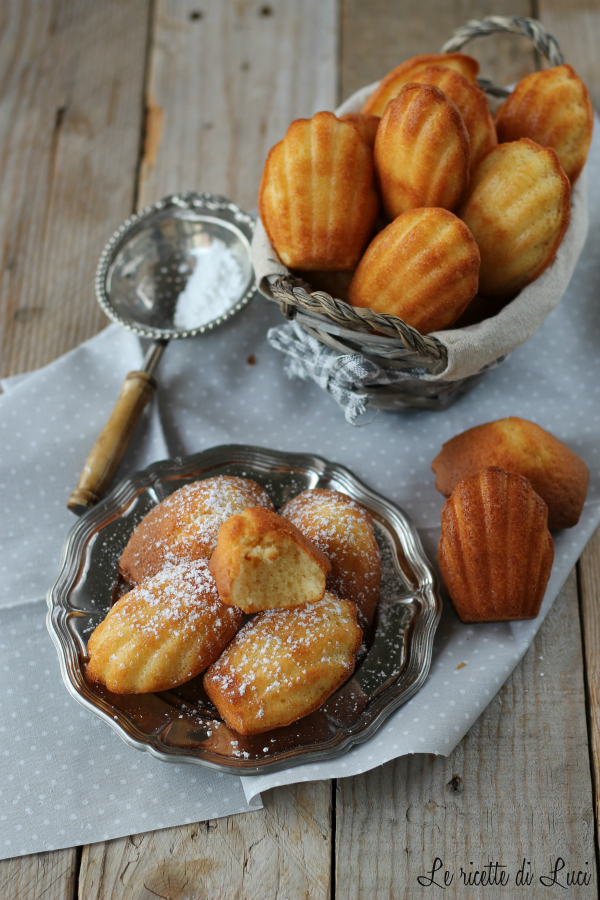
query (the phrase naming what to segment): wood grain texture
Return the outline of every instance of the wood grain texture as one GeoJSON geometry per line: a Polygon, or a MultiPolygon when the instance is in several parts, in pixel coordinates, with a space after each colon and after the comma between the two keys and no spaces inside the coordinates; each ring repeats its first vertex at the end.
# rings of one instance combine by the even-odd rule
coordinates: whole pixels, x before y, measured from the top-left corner
{"type": "MultiPolygon", "coordinates": [[[[341,63],[340,79],[342,100],[357,89],[378,79],[406,59],[417,54],[438,52],[456,28],[473,19],[480,19],[492,14],[532,16],[532,3],[528,0],[505,0],[500,4],[495,0],[405,0],[401,3],[390,0],[343,0],[342,14],[341,63]]],[[[502,86],[517,80],[535,69],[535,59],[531,44],[525,39],[507,35],[498,35],[478,39],[466,45],[463,52],[473,56],[481,63],[481,75],[502,86]]]]}
{"type": "Polygon", "coordinates": [[[258,187],[266,155],[273,144],[282,138],[291,120],[335,106],[337,83],[337,0],[273,0],[264,4],[242,0],[203,0],[157,0],[149,85],[147,136],[140,180],[140,205],[146,205],[173,191],[200,190],[223,194],[249,210],[256,208],[258,187]]]}
{"type": "Polygon", "coordinates": [[[108,321],[95,302],[93,283],[98,256],[111,233],[132,210],[140,142],[149,0],[107,0],[101,3],[77,0],[40,3],[35,0],[14,0],[0,4],[0,244],[2,255],[0,274],[0,350],[3,376],[41,366],[97,332],[108,321]]]}
{"type": "Polygon", "coordinates": [[[275,898],[294,900],[328,900],[330,892],[331,852],[331,788],[329,782],[278,788],[265,796],[263,810],[193,825],[179,827],[92,845],[84,848],[79,883],[79,900],[154,900],[157,896],[174,900],[199,900],[205,898],[229,900],[261,900],[275,898]]]}
{"type": "Polygon", "coordinates": [[[0,861],[0,897],[4,900],[74,900],[77,865],[77,849],[69,849],[37,854],[0,861]]]}
{"type": "Polygon", "coordinates": [[[584,639],[585,669],[588,699],[588,725],[593,768],[597,835],[600,837],[600,528],[589,543],[581,557],[579,565],[580,588],[581,592],[580,598],[584,639]]]}
{"type": "Polygon", "coordinates": [[[538,17],[547,30],[556,37],[565,56],[566,62],[571,64],[590,90],[592,102],[596,110],[600,110],[600,55],[599,51],[600,31],[600,0],[538,0],[538,17]]]}
{"type": "Polygon", "coordinates": [[[545,898],[563,895],[573,898],[597,898],[594,837],[576,577],[573,571],[531,647],[500,692],[449,758],[416,755],[405,757],[363,775],[338,782],[336,813],[336,900],[353,898],[428,897],[433,888],[421,887],[416,878],[430,870],[436,855],[458,874],[443,897],[476,900],[488,895],[481,887],[469,888],[458,883],[459,867],[478,869],[492,859],[514,873],[508,887],[488,889],[506,898],[545,898]],[[594,875],[589,886],[564,889],[543,887],[537,879],[526,890],[515,886],[515,874],[524,857],[538,876],[546,873],[559,855],[575,871],[586,869],[594,875]]]}

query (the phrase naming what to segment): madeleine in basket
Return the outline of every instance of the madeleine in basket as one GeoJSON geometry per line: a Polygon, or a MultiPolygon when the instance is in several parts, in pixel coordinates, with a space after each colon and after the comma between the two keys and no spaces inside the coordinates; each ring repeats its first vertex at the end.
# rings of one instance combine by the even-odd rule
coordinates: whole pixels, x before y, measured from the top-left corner
{"type": "Polygon", "coordinates": [[[291,124],[284,139],[272,148],[267,158],[259,191],[259,213],[270,240],[285,265],[304,270],[347,271],[355,268],[372,234],[379,209],[379,199],[374,182],[373,154],[354,125],[340,120],[331,112],[319,112],[311,120],[299,119],[291,124]]]}
{"type": "Polygon", "coordinates": [[[360,263],[349,289],[349,302],[356,307],[368,307],[377,312],[393,313],[424,334],[452,325],[477,293],[480,258],[479,250],[473,236],[464,223],[449,211],[437,208],[411,209],[397,218],[373,239],[360,263]]]}
{"type": "MultiPolygon", "coordinates": [[[[292,217],[290,203],[271,204],[269,220],[259,220],[251,246],[260,293],[279,304],[285,317],[296,321],[271,332],[268,340],[308,377],[317,380],[323,358],[345,357],[356,356],[356,379],[348,389],[349,401],[336,397],[351,421],[359,410],[445,409],[514,350],[535,334],[565,293],[588,234],[586,180],[579,177],[589,149],[593,119],[587,90],[569,66],[555,64],[561,55],[555,40],[537,22],[533,31],[525,20],[510,16],[492,29],[525,35],[554,68],[528,76],[513,91],[493,122],[487,99],[504,92],[478,79],[479,63],[459,52],[425,54],[404,61],[376,84],[359,89],[335,111],[362,139],[367,150],[374,144],[376,186],[385,212],[371,227],[369,238],[351,269],[340,263],[320,265],[319,223],[292,217]],[[448,247],[440,248],[434,222],[425,240],[421,230],[414,246],[414,267],[404,237],[392,254],[389,233],[408,210],[444,210],[459,217],[476,245],[480,258],[479,287],[473,287],[471,270],[450,299],[453,259],[448,247]],[[295,263],[278,242],[274,226],[301,233],[307,253],[295,263]],[[396,251],[403,257],[398,270],[392,260],[396,251]],[[385,235],[387,251],[381,254],[380,235],[385,235]],[[310,339],[319,341],[326,349],[317,349],[310,339]]],[[[456,51],[474,37],[491,34],[488,20],[460,28],[447,46],[456,51]]],[[[360,205],[345,203],[344,212],[349,230],[365,224],[360,205]]],[[[320,180],[321,200],[328,191],[332,219],[338,212],[339,185],[333,179],[328,187],[320,180]]],[[[319,171],[318,153],[311,163],[319,171]]]]}

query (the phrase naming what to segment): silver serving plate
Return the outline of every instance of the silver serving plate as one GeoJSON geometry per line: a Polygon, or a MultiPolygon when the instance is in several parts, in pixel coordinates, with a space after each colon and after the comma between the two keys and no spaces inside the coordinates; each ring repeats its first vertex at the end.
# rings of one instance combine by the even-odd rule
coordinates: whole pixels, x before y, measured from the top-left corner
{"type": "Polygon", "coordinates": [[[197,763],[225,772],[245,775],[273,772],[290,766],[335,758],[373,735],[387,717],[417,692],[426,679],[430,666],[433,640],[442,606],[433,570],[425,557],[416,529],[401,509],[375,492],[344,467],[311,455],[279,452],[239,445],[223,445],[189,457],[156,463],[125,480],[74,525],[65,542],[58,577],[48,593],[48,629],[57,648],[63,679],[72,696],[114,728],[127,743],[164,761],[197,763]],[[351,496],[371,512],[382,557],[382,587],[376,619],[361,648],[353,677],[317,711],[288,726],[255,736],[241,736],[224,724],[203,691],[202,675],[174,690],[153,694],[119,696],[85,680],[86,646],[90,634],[104,617],[118,592],[118,560],[134,528],[149,510],[182,485],[208,477],[226,474],[252,478],[266,487],[277,508],[303,490],[316,487],[331,488],[351,496]]]}

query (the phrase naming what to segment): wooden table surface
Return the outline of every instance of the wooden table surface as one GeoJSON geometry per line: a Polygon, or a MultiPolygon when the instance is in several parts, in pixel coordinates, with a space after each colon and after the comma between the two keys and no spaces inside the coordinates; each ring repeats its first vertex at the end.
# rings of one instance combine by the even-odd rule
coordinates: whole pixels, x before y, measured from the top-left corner
{"type": "MultiPolygon", "coordinates": [[[[265,0],[2,0],[0,7],[0,229],[2,240],[0,327],[2,375],[14,374],[44,365],[107,325],[93,296],[93,277],[98,256],[109,235],[131,212],[177,189],[196,189],[225,194],[247,209],[254,208],[263,159],[292,119],[329,107],[413,54],[437,51],[459,24],[490,14],[536,16],[557,37],[567,58],[590,87],[596,109],[600,109],[600,0],[265,0]]],[[[497,861],[513,873],[512,888],[467,888],[456,878],[443,897],[596,897],[600,760],[600,531],[588,546],[523,661],[449,759],[414,754],[354,778],[279,788],[263,795],[264,810],[0,863],[1,900],[120,898],[186,900],[404,898],[436,896],[443,889],[418,883],[437,857],[456,872],[497,861]],[[591,873],[591,884],[577,887],[515,886],[513,877],[524,858],[539,876],[561,857],[567,868],[591,873]]],[[[504,36],[477,40],[467,49],[481,61],[483,74],[502,84],[518,79],[540,63],[525,39],[504,36]]]]}

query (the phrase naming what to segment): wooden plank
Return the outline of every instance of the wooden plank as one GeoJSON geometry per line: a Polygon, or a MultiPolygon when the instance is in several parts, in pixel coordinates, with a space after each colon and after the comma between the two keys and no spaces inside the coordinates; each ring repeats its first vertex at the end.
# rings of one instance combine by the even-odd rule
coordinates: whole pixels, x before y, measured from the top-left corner
{"type": "Polygon", "coordinates": [[[502,890],[502,898],[545,898],[561,893],[570,898],[597,898],[595,851],[576,578],[573,572],[524,659],[450,758],[416,755],[399,759],[362,776],[338,782],[336,813],[336,900],[351,898],[417,897],[433,895],[431,887],[422,887],[416,879],[430,871],[437,856],[455,875],[453,883],[444,890],[444,897],[481,900],[482,887],[468,888],[459,882],[461,864],[467,872],[498,860],[513,877],[502,890]],[[559,856],[569,869],[586,870],[592,878],[588,885],[561,890],[540,885],[539,876],[546,875],[559,856]],[[523,859],[529,860],[536,877],[527,889],[515,886],[515,876],[523,859]]]}
{"type": "Polygon", "coordinates": [[[197,824],[179,827],[92,845],[84,848],[79,881],[79,897],[83,900],[126,899],[153,900],[157,897],[182,898],[202,897],[247,900],[268,897],[295,900],[327,900],[330,896],[331,846],[331,788],[329,782],[278,788],[265,796],[263,810],[197,824]]]}
{"type": "Polygon", "coordinates": [[[140,180],[140,205],[146,205],[171,192],[181,190],[202,190],[223,194],[249,210],[256,208],[258,187],[266,155],[273,144],[280,140],[293,119],[335,106],[337,86],[337,3],[333,0],[277,0],[262,4],[229,0],[157,0],[150,78],[148,134],[140,180]]]}
{"type": "Polygon", "coordinates": [[[588,724],[594,779],[594,785],[597,834],[600,838],[600,528],[589,543],[581,557],[579,565],[581,611],[582,615],[585,671],[588,701],[588,724]]]}
{"type": "Polygon", "coordinates": [[[547,30],[556,37],[565,56],[566,61],[572,65],[588,87],[595,109],[600,111],[600,56],[598,52],[600,37],[600,0],[538,0],[538,17],[547,30]]]}
{"type": "MultiPolygon", "coordinates": [[[[107,322],[94,300],[93,279],[98,256],[108,236],[132,208],[139,147],[149,8],[149,0],[108,0],[101,4],[72,0],[41,4],[32,0],[17,0],[2,3],[0,29],[0,241],[2,256],[0,283],[0,354],[3,376],[41,366],[98,331],[107,322]]],[[[73,897],[78,853],[70,849],[6,860],[0,863],[0,895],[4,898],[63,900],[73,897]]]]}
{"type": "Polygon", "coordinates": [[[7,0],[2,4],[0,38],[0,234],[2,256],[0,286],[0,353],[3,376],[43,365],[97,332],[107,321],[94,299],[93,280],[98,257],[109,235],[133,209],[142,119],[142,103],[150,0],[107,0],[101,3],[77,0],[40,3],[35,0],[7,0]]]}
{"type": "MultiPolygon", "coordinates": [[[[492,14],[530,16],[532,8],[531,0],[503,0],[501,8],[496,0],[466,0],[460,3],[450,3],[445,0],[405,0],[400,4],[394,0],[343,0],[341,52],[341,93],[343,100],[360,87],[378,79],[407,58],[417,54],[438,52],[456,28],[473,19],[480,19],[492,14]]],[[[501,85],[516,81],[535,68],[535,60],[531,45],[527,40],[507,35],[498,35],[478,39],[467,45],[463,51],[479,59],[482,75],[501,85]]]]}
{"type": "Polygon", "coordinates": [[[77,868],[77,853],[76,848],[32,855],[0,861],[0,897],[4,900],[53,900],[75,900],[75,884],[77,868]]]}

